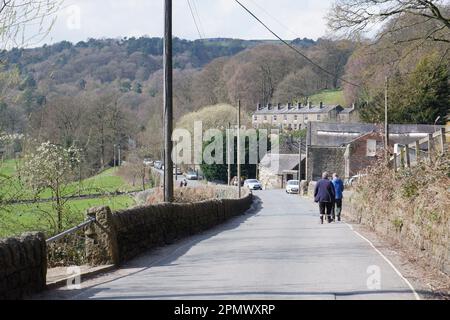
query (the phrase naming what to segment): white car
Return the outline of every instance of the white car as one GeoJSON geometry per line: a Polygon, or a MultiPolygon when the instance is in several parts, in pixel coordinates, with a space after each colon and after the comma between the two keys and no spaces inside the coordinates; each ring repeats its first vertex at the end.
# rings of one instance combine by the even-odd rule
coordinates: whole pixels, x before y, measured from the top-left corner
{"type": "Polygon", "coordinates": [[[198,180],[198,176],[196,172],[192,171],[188,171],[185,175],[186,179],[191,180],[198,180]]]}
{"type": "Polygon", "coordinates": [[[298,193],[299,191],[299,180],[289,180],[286,185],[286,193],[292,194],[293,193],[298,193]]]}
{"type": "Polygon", "coordinates": [[[162,167],[162,161],[158,161],[160,160],[154,162],[154,167],[157,169],[161,169],[162,167]]]}
{"type": "Polygon", "coordinates": [[[150,159],[148,158],[144,158],[143,163],[145,166],[153,166],[154,162],[150,159]]]}
{"type": "Polygon", "coordinates": [[[254,179],[248,179],[244,181],[244,187],[246,187],[250,190],[262,190],[262,186],[261,184],[258,180],[254,179]]]}

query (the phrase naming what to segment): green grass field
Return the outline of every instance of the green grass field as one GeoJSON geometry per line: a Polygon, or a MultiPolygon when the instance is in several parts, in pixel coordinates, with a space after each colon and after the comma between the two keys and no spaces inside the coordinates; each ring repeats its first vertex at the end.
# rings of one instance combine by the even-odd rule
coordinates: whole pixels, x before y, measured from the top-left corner
{"type": "MultiPolygon", "coordinates": [[[[20,234],[27,231],[42,231],[49,235],[53,234],[55,230],[56,211],[53,210],[51,201],[43,203],[7,205],[0,206],[0,237],[6,237],[20,234]]],[[[99,198],[91,199],[69,200],[66,205],[64,223],[65,229],[82,222],[85,218],[85,213],[88,208],[98,206],[110,206],[112,210],[121,209],[132,206],[136,203],[132,197],[125,195],[119,196],[107,196],[99,198]]],[[[69,185],[66,191],[67,194],[78,194],[79,190],[83,194],[88,194],[121,191],[131,191],[137,188],[132,186],[125,181],[122,177],[115,175],[114,169],[108,169],[93,177],[84,180],[80,183],[73,183],[69,185]]],[[[19,180],[16,175],[16,162],[13,160],[8,160],[0,163],[0,177],[11,177],[9,179],[0,184],[0,197],[11,194],[17,190],[21,191],[16,198],[19,199],[31,199],[34,193],[30,190],[26,190],[19,180]]],[[[50,190],[46,190],[39,195],[40,198],[47,198],[52,196],[50,190]]]]}
{"type": "MultiPolygon", "coordinates": [[[[130,185],[121,177],[115,174],[116,169],[110,168],[93,177],[82,180],[81,183],[77,182],[72,183],[65,188],[64,193],[68,195],[77,194],[87,195],[97,193],[123,192],[136,190],[138,187],[130,185]]],[[[0,195],[8,193],[12,190],[20,190],[20,192],[15,199],[30,199],[34,198],[35,194],[22,185],[17,175],[16,161],[12,160],[5,160],[0,166],[0,175],[11,177],[7,182],[0,185],[0,195]]],[[[52,197],[51,190],[43,190],[38,196],[38,198],[48,198],[52,197]]]]}
{"type": "MultiPolygon", "coordinates": [[[[41,231],[45,233],[49,236],[55,233],[56,223],[56,215],[50,202],[41,203],[12,205],[0,208],[0,238],[17,235],[29,231],[41,231]]],[[[73,200],[68,201],[64,217],[63,218],[65,230],[84,221],[86,210],[92,207],[101,206],[108,206],[113,210],[123,209],[135,205],[135,202],[132,197],[126,195],[107,197],[91,199],[73,200]]]]}
{"type": "Polygon", "coordinates": [[[325,104],[331,105],[334,104],[338,104],[344,107],[346,107],[344,95],[342,90],[338,89],[334,90],[325,90],[321,92],[310,97],[310,99],[313,103],[314,104],[318,104],[322,101],[325,104]]]}

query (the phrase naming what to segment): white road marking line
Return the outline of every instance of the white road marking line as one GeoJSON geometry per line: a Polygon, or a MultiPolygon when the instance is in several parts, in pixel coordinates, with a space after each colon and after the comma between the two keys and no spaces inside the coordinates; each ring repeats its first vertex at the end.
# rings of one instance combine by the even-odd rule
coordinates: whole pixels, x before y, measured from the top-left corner
{"type": "Polygon", "coordinates": [[[417,301],[422,299],[420,297],[412,285],[401,273],[389,259],[379,250],[378,250],[372,242],[358,232],[354,230],[353,226],[345,222],[344,222],[351,230],[361,238],[370,244],[371,247],[386,261],[402,280],[406,283],[413,293],[417,301]]]}

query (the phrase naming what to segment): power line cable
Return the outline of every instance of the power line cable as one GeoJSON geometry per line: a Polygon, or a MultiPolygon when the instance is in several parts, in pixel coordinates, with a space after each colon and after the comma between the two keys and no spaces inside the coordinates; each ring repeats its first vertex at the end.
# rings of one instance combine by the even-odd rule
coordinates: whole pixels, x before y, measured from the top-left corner
{"type": "Polygon", "coordinates": [[[253,4],[266,14],[267,16],[271,18],[276,22],[282,27],[292,34],[294,36],[297,38],[301,38],[297,33],[292,30],[277,18],[274,16],[263,7],[253,0],[250,0],[253,4]]]}
{"type": "Polygon", "coordinates": [[[189,0],[187,0],[187,1],[191,14],[192,17],[196,28],[199,35],[200,39],[204,39],[203,38],[202,36],[198,25],[194,14],[193,9],[189,0]]]}
{"type": "Polygon", "coordinates": [[[203,26],[202,20],[201,20],[199,12],[197,8],[196,0],[192,0],[193,10],[194,8],[194,13],[196,14],[198,21],[200,29],[201,32],[204,38],[206,38],[206,35],[203,26]]]}
{"type": "MultiPolygon", "coordinates": [[[[263,22],[252,12],[238,0],[233,0],[239,5],[255,19],[271,33],[284,44],[301,56],[310,63],[312,64],[322,71],[334,77],[337,76],[337,75],[327,70],[301,52],[300,50],[281,38],[278,34],[273,31],[263,22]]],[[[341,80],[341,81],[356,87],[360,87],[360,85],[351,82],[340,77],[337,77],[337,79],[341,80]]]]}

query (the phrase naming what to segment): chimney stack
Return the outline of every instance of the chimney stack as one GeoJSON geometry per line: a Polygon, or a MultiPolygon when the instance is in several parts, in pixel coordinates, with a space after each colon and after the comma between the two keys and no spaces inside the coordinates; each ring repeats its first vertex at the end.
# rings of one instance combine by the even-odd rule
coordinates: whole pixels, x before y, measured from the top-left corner
{"type": "Polygon", "coordinates": [[[321,100],[320,105],[320,109],[324,108],[323,107],[323,102],[321,100]]]}
{"type": "Polygon", "coordinates": [[[292,107],[292,104],[291,103],[288,103],[287,107],[288,105],[288,109],[289,111],[292,107]]]}
{"type": "Polygon", "coordinates": [[[352,109],[355,109],[355,103],[352,104],[352,109]]]}
{"type": "Polygon", "coordinates": [[[258,103],[257,106],[257,111],[263,109],[261,107],[261,103],[258,103]]]}
{"type": "Polygon", "coordinates": [[[269,102],[267,106],[268,110],[271,110],[272,108],[272,104],[270,103],[269,102]]]}
{"type": "Polygon", "coordinates": [[[297,104],[297,109],[300,110],[302,106],[302,104],[303,103],[299,102],[297,104]]]}
{"type": "Polygon", "coordinates": [[[277,110],[281,110],[281,103],[278,103],[277,106],[277,110]]]}
{"type": "Polygon", "coordinates": [[[312,103],[310,100],[308,103],[308,109],[311,109],[312,107],[312,103]]]}

